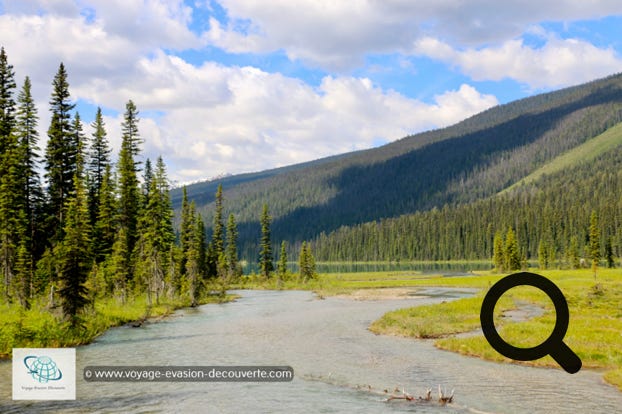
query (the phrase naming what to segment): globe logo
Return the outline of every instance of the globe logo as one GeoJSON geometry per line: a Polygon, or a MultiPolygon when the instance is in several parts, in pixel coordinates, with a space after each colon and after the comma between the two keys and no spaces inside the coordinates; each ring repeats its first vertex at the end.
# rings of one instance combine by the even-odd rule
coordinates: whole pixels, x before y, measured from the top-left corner
{"type": "Polygon", "coordinates": [[[31,355],[24,358],[24,363],[32,377],[34,379],[40,383],[46,383],[50,381],[56,381],[62,379],[62,372],[51,358],[47,356],[35,356],[31,355]]]}

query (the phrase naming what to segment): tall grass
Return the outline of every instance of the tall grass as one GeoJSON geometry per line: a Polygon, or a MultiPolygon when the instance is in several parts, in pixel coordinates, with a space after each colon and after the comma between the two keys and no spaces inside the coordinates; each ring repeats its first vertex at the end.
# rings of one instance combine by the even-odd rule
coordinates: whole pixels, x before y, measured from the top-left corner
{"type": "MultiPolygon", "coordinates": [[[[11,358],[12,348],[29,347],[68,347],[86,344],[91,342],[109,328],[152,317],[164,316],[181,307],[189,306],[189,302],[180,299],[163,303],[149,307],[145,296],[137,296],[123,303],[115,298],[109,298],[99,299],[80,314],[80,325],[72,326],[62,318],[59,309],[48,309],[46,305],[40,302],[34,302],[29,310],[25,310],[21,306],[0,303],[0,358],[11,358]]],[[[215,295],[207,295],[200,303],[217,302],[229,300],[231,296],[222,297],[215,295]]]]}

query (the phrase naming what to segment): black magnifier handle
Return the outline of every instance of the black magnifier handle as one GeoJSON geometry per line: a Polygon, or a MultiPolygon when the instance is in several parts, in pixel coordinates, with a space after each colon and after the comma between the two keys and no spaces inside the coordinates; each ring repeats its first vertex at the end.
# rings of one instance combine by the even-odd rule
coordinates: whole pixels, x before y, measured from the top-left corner
{"type": "Polygon", "coordinates": [[[573,350],[566,345],[562,340],[551,351],[550,355],[567,373],[573,374],[579,371],[582,366],[582,362],[580,358],[575,354],[573,350]]]}

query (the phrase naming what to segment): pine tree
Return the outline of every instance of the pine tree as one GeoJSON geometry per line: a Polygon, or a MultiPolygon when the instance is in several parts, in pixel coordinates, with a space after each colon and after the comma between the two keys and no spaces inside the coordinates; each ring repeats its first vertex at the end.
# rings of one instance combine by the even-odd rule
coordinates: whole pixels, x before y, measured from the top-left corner
{"type": "MultiPolygon", "coordinates": [[[[18,103],[15,132],[20,149],[20,159],[19,163],[22,168],[20,175],[22,179],[23,194],[29,225],[29,237],[35,238],[38,217],[35,216],[41,211],[43,197],[40,179],[37,166],[39,160],[38,149],[38,142],[39,138],[37,128],[38,121],[37,110],[31,92],[31,84],[30,79],[26,77],[22,88],[18,96],[18,103]]],[[[34,251],[33,247],[29,247],[30,251],[34,251]]]]}
{"type": "Polygon", "coordinates": [[[283,240],[281,244],[280,252],[279,257],[279,261],[277,267],[277,273],[280,279],[284,279],[287,275],[288,272],[287,261],[288,260],[287,255],[286,242],[283,240]]]}
{"type": "Polygon", "coordinates": [[[202,281],[205,277],[205,231],[203,221],[200,215],[196,213],[194,201],[187,206],[186,216],[193,226],[190,228],[191,232],[188,236],[184,257],[186,265],[186,270],[185,275],[188,292],[192,306],[196,306],[201,292],[202,281]]]}
{"type": "Polygon", "coordinates": [[[99,199],[96,205],[97,209],[97,213],[95,223],[93,229],[93,253],[96,263],[101,263],[110,255],[117,231],[117,212],[116,214],[117,202],[115,196],[115,187],[110,164],[105,167],[99,194],[99,199]]]}
{"type": "Polygon", "coordinates": [[[578,269],[580,266],[580,262],[578,242],[577,236],[572,236],[570,242],[568,250],[568,259],[570,266],[574,269],[578,269]]]}
{"type": "Polygon", "coordinates": [[[493,244],[493,263],[495,268],[497,272],[503,272],[505,269],[505,262],[504,251],[505,249],[504,244],[504,240],[503,236],[501,232],[497,232],[494,237],[493,244]]]}
{"type": "Polygon", "coordinates": [[[151,183],[153,179],[153,171],[151,162],[148,157],[145,161],[145,166],[143,174],[142,193],[142,201],[143,199],[142,206],[144,207],[149,204],[149,194],[151,186],[151,183]]]}
{"type": "Polygon", "coordinates": [[[194,237],[197,244],[198,251],[199,273],[202,279],[206,279],[208,277],[207,260],[207,243],[205,229],[205,225],[201,214],[197,212],[196,215],[196,221],[194,237]]]}
{"type": "Polygon", "coordinates": [[[315,260],[311,251],[310,243],[303,241],[300,252],[299,258],[300,278],[303,283],[305,283],[316,276],[315,260]]]}
{"type": "MultiPolygon", "coordinates": [[[[172,221],[173,213],[169,193],[169,185],[163,160],[159,156],[149,194],[149,204],[145,208],[140,218],[140,238],[136,246],[140,269],[146,284],[149,301],[151,304],[151,294],[155,292],[155,300],[157,304],[163,291],[164,279],[170,264],[169,255],[175,239],[172,221]]],[[[176,281],[169,281],[172,285],[176,281]]]]}
{"type": "Polygon", "coordinates": [[[589,236],[589,241],[590,257],[592,260],[592,270],[595,277],[598,268],[601,256],[600,245],[600,232],[599,228],[598,217],[596,211],[592,211],[590,219],[589,236]]]}
{"type": "Polygon", "coordinates": [[[191,307],[197,306],[198,302],[198,292],[201,279],[200,274],[200,262],[198,241],[196,237],[192,237],[184,254],[186,269],[184,275],[186,282],[191,307]]]}
{"type": "Polygon", "coordinates": [[[138,121],[137,114],[139,113],[131,100],[126,105],[126,110],[122,127],[123,132],[122,141],[118,164],[118,209],[119,213],[118,220],[119,225],[124,231],[124,235],[127,239],[122,243],[126,249],[126,259],[117,263],[123,263],[129,267],[121,272],[130,278],[132,265],[132,258],[131,256],[138,238],[137,227],[139,213],[141,201],[140,197],[139,184],[137,176],[138,170],[138,163],[134,158],[138,156],[140,140],[137,127],[138,121]]]}
{"type": "Polygon", "coordinates": [[[27,239],[22,239],[19,243],[16,255],[15,272],[15,280],[14,287],[15,295],[24,309],[29,309],[32,293],[34,274],[32,267],[32,263],[33,261],[31,252],[29,248],[27,239]]]}
{"type": "Polygon", "coordinates": [[[140,120],[138,116],[139,112],[136,106],[132,100],[129,100],[126,106],[126,111],[124,115],[124,120],[122,124],[122,133],[124,144],[129,152],[134,163],[134,170],[137,172],[141,171],[139,167],[141,163],[138,159],[141,152],[141,146],[143,142],[140,136],[138,128],[138,124],[140,120]]]}
{"type": "Polygon", "coordinates": [[[195,211],[194,207],[192,208],[188,200],[186,187],[184,186],[182,190],[181,222],[180,225],[180,236],[179,238],[181,250],[180,271],[182,275],[186,275],[186,270],[187,252],[191,245],[195,230],[194,228],[195,222],[195,216],[194,218],[195,211]]]}
{"type": "Polygon", "coordinates": [[[127,235],[127,231],[125,227],[120,227],[113,243],[110,259],[110,264],[113,275],[112,279],[115,294],[118,295],[122,303],[126,303],[129,293],[129,286],[131,267],[131,256],[128,252],[128,248],[127,243],[128,239],[127,235]]]}
{"type": "Polygon", "coordinates": [[[220,275],[219,271],[219,267],[221,259],[221,254],[226,261],[225,251],[224,253],[225,240],[223,218],[223,192],[222,185],[219,184],[215,196],[215,212],[213,220],[213,225],[212,238],[209,244],[207,254],[207,273],[209,278],[214,278],[220,275]]]}
{"type": "Polygon", "coordinates": [[[64,226],[64,213],[68,198],[73,194],[74,186],[74,177],[76,170],[76,162],[77,148],[75,144],[71,119],[71,112],[75,106],[70,100],[69,85],[67,79],[67,73],[62,62],[53,81],[53,90],[50,102],[50,110],[52,114],[50,126],[48,130],[48,139],[45,158],[49,208],[48,224],[51,232],[57,240],[62,238],[62,230],[64,226]]]}
{"type": "Polygon", "coordinates": [[[547,269],[549,265],[549,259],[548,255],[549,253],[549,249],[547,243],[543,240],[541,239],[539,243],[538,250],[538,255],[539,267],[542,271],[543,270],[547,269]]]}
{"type": "Polygon", "coordinates": [[[11,293],[15,275],[15,266],[17,258],[17,251],[20,241],[27,236],[27,219],[25,212],[24,199],[21,186],[21,167],[18,163],[20,159],[20,149],[14,134],[10,134],[5,152],[1,158],[3,173],[0,177],[0,269],[3,277],[5,297],[11,300],[11,293]]]}
{"type": "MultiPolygon", "coordinates": [[[[85,184],[87,180],[86,165],[86,137],[84,133],[80,115],[76,112],[73,119],[72,126],[72,147],[75,148],[75,174],[77,174],[80,181],[85,184]]],[[[88,196],[88,188],[87,190],[87,198],[88,196]]],[[[88,204],[88,197],[87,199],[87,206],[88,204]]]]}
{"type": "Polygon", "coordinates": [[[95,119],[91,125],[93,131],[91,137],[88,158],[89,194],[89,211],[92,224],[96,224],[99,207],[99,203],[101,198],[100,194],[107,168],[109,168],[111,151],[108,140],[101,108],[98,106],[95,119]]]}
{"type": "Polygon", "coordinates": [[[264,203],[260,220],[261,229],[260,252],[259,266],[261,275],[266,278],[269,278],[274,269],[271,242],[271,231],[270,227],[271,223],[271,218],[269,214],[267,204],[264,203]]]}
{"type": "Polygon", "coordinates": [[[64,237],[55,249],[60,265],[59,278],[61,285],[59,291],[63,313],[71,322],[75,326],[79,320],[78,313],[87,304],[87,293],[85,284],[92,265],[90,257],[90,230],[86,189],[77,172],[74,177],[74,182],[75,193],[68,201],[66,218],[64,228],[64,237]]]}
{"type": "Polygon", "coordinates": [[[0,48],[0,55],[0,268],[4,284],[4,296],[10,300],[11,292],[14,281],[17,252],[19,241],[25,233],[23,225],[23,194],[20,185],[21,178],[20,173],[20,150],[18,141],[14,133],[15,121],[15,102],[13,97],[15,86],[13,66],[9,64],[4,48],[0,48]]]}
{"type": "Polygon", "coordinates": [[[610,236],[606,241],[605,248],[605,258],[607,263],[607,267],[610,268],[615,268],[615,261],[613,252],[612,241],[610,236]]]}
{"type": "Polygon", "coordinates": [[[234,215],[230,214],[228,218],[226,230],[226,257],[228,269],[230,274],[234,277],[239,276],[238,265],[238,252],[237,247],[238,233],[237,226],[234,215]]]}
{"type": "Polygon", "coordinates": [[[505,241],[504,258],[505,264],[505,268],[510,271],[517,270],[521,268],[521,260],[518,242],[513,229],[510,226],[506,235],[505,241]]]}
{"type": "Polygon", "coordinates": [[[8,63],[8,59],[4,47],[0,48],[0,156],[5,152],[8,140],[15,123],[15,103],[13,95],[16,84],[14,78],[14,74],[13,66],[8,63]]]}
{"type": "Polygon", "coordinates": [[[214,252],[218,257],[222,253],[224,253],[225,239],[224,233],[223,214],[223,192],[222,185],[218,185],[216,194],[215,199],[215,214],[213,224],[213,232],[212,243],[214,247],[214,252]]]}
{"type": "Polygon", "coordinates": [[[37,256],[41,254],[44,244],[41,240],[41,220],[43,201],[43,195],[37,167],[38,155],[38,150],[37,112],[31,92],[30,78],[26,77],[23,86],[18,95],[18,103],[15,127],[15,133],[18,157],[16,161],[18,186],[17,192],[14,196],[14,200],[19,205],[21,221],[23,222],[23,232],[17,236],[20,240],[17,255],[17,278],[21,287],[18,297],[25,308],[29,307],[29,301],[33,285],[37,256]]]}

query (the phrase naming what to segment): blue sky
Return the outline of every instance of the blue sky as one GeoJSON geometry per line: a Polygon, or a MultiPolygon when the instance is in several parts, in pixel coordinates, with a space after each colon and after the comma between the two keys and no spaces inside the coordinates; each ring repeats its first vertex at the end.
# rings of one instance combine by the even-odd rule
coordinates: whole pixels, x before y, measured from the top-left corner
{"type": "Polygon", "coordinates": [[[494,105],[622,72],[622,3],[616,0],[591,1],[557,0],[547,1],[434,0],[346,1],[300,0],[277,1],[233,0],[0,0],[0,39],[21,83],[27,74],[31,79],[39,110],[42,149],[49,120],[48,105],[52,78],[62,60],[69,73],[70,90],[88,130],[97,106],[102,106],[111,145],[118,152],[121,119],[126,101],[132,98],[141,112],[140,132],[145,140],[144,157],[164,156],[172,180],[186,182],[224,174],[254,171],[292,164],[338,153],[377,146],[424,130],[450,125],[494,105]]]}

